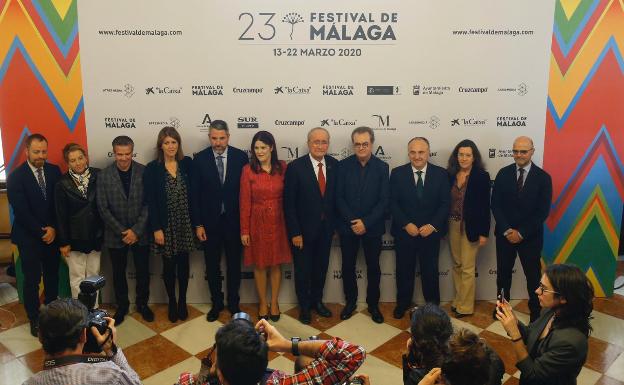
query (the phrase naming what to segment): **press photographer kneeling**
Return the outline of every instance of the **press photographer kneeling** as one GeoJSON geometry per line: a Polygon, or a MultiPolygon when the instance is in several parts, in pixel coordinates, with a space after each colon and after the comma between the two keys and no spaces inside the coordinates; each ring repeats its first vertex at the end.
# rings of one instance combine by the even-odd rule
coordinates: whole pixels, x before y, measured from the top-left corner
{"type": "Polygon", "coordinates": [[[95,301],[95,292],[104,285],[104,279],[100,277],[89,277],[80,286],[81,292],[79,296],[87,305],[78,300],[69,298],[57,299],[43,307],[39,315],[39,339],[45,352],[44,369],[25,382],[24,385],[43,385],[62,384],[66,385],[99,384],[141,384],[139,376],[129,365],[122,351],[115,344],[116,335],[115,322],[102,310],[94,309],[91,300],[95,301]]]}

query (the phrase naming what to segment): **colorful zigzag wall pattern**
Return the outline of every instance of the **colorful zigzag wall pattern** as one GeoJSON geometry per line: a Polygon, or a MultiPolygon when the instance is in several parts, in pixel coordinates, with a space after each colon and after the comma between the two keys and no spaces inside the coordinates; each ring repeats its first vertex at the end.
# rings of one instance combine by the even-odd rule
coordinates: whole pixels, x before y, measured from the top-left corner
{"type": "Polygon", "coordinates": [[[545,244],[542,256],[545,263],[568,262],[577,264],[585,271],[593,283],[598,296],[612,295],[624,196],[624,112],[624,61],[622,55],[624,44],[624,0],[558,0],[556,4],[552,42],[545,140],[544,167],[553,176],[553,201],[550,215],[545,225],[545,244]]]}
{"type": "MultiPolygon", "coordinates": [[[[544,166],[553,176],[554,195],[551,214],[545,226],[544,263],[571,262],[580,265],[594,283],[598,296],[612,294],[624,195],[624,115],[621,110],[624,99],[624,62],[621,49],[624,45],[624,0],[557,0],[554,21],[546,128],[544,166]]],[[[50,137],[50,160],[61,165],[61,146],[70,140],[87,146],[83,103],[76,0],[0,0],[0,122],[7,172],[23,162],[22,142],[29,133],[40,132],[50,137]]]]}

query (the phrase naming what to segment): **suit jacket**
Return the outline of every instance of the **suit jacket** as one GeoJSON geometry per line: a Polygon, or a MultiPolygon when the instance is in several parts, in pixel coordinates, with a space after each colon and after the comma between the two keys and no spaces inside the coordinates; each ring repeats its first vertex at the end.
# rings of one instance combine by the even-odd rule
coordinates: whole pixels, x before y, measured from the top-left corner
{"type": "Polygon", "coordinates": [[[122,232],[130,228],[139,238],[139,245],[148,245],[147,232],[148,210],[144,195],[142,178],[146,167],[132,160],[132,175],[129,196],[126,196],[116,164],[112,164],[101,171],[97,185],[97,200],[99,212],[105,226],[103,246],[111,248],[120,248],[126,246],[122,239],[122,232]]]}
{"type": "Polygon", "coordinates": [[[446,170],[438,166],[428,163],[425,177],[423,198],[419,200],[416,196],[416,185],[411,162],[393,169],[390,177],[391,195],[390,205],[392,216],[392,235],[396,238],[410,235],[402,228],[409,223],[413,223],[419,227],[426,224],[430,224],[436,228],[438,236],[442,236],[446,233],[450,204],[450,194],[449,179],[446,170]]]}
{"type": "Polygon", "coordinates": [[[11,234],[12,242],[18,245],[28,242],[42,242],[41,238],[45,233],[41,228],[48,226],[57,227],[54,201],[55,186],[61,176],[60,168],[54,164],[44,163],[43,170],[46,187],[46,199],[43,195],[36,178],[26,160],[7,177],[7,193],[9,203],[13,209],[14,217],[11,234]]]}
{"type": "MultiPolygon", "coordinates": [[[[163,162],[157,160],[153,160],[146,166],[143,178],[143,184],[145,193],[145,197],[148,207],[148,224],[151,232],[165,229],[168,223],[166,187],[165,187],[167,171],[163,162]]],[[[187,187],[187,198],[190,203],[190,193],[191,189],[190,180],[192,161],[190,157],[185,157],[178,162],[179,172],[180,176],[184,179],[187,187]]]]}
{"type": "Polygon", "coordinates": [[[318,235],[322,220],[326,220],[328,224],[327,228],[332,232],[335,227],[335,192],[338,161],[331,156],[325,155],[325,166],[323,170],[326,180],[325,195],[321,195],[317,177],[309,155],[307,154],[291,162],[286,171],[284,189],[284,209],[287,231],[289,239],[295,236],[302,235],[306,238],[315,239],[318,235]]]}
{"type": "Polygon", "coordinates": [[[191,187],[192,185],[191,202],[191,218],[193,226],[203,226],[208,235],[216,233],[223,204],[225,211],[225,234],[237,239],[240,237],[240,209],[239,205],[240,187],[240,180],[242,169],[249,161],[248,157],[243,151],[228,145],[226,172],[224,184],[220,183],[216,162],[212,148],[209,147],[196,154],[193,161],[191,187]]]}
{"type": "Polygon", "coordinates": [[[387,163],[372,155],[366,167],[368,167],[366,177],[359,187],[359,182],[361,167],[355,155],[350,156],[339,162],[336,189],[336,203],[339,216],[337,227],[340,234],[345,235],[353,235],[351,228],[351,221],[355,219],[362,219],[366,228],[365,236],[382,236],[385,232],[385,219],[387,214],[389,195],[389,186],[388,179],[389,167],[387,163]]]}
{"type": "Polygon", "coordinates": [[[90,167],[90,176],[86,199],[78,189],[74,181],[69,173],[64,174],[56,185],[55,194],[55,204],[58,224],[57,233],[58,242],[60,246],[70,245],[72,250],[87,253],[93,250],[100,250],[103,236],[103,225],[98,211],[96,199],[97,180],[100,170],[96,168],[90,167]]]}
{"type": "MultiPolygon", "coordinates": [[[[469,176],[464,197],[463,210],[462,214],[467,238],[470,242],[477,242],[480,236],[489,237],[491,219],[490,208],[490,177],[488,172],[482,169],[477,168],[473,168],[469,176]]],[[[450,180],[451,189],[456,182],[456,177],[452,176],[450,180]]]]}
{"type": "Polygon", "coordinates": [[[571,327],[559,329],[553,327],[540,345],[538,340],[549,320],[553,314],[553,310],[543,311],[541,316],[527,327],[519,321],[519,327],[529,355],[523,360],[515,364],[521,372],[520,379],[520,385],[575,385],[577,376],[586,360],[588,349],[588,338],[580,330],[571,327]]]}
{"type": "Polygon", "coordinates": [[[516,184],[517,176],[515,163],[501,169],[496,176],[492,193],[491,204],[492,212],[496,221],[495,232],[496,236],[502,236],[507,229],[512,228],[519,231],[524,240],[543,239],[543,224],[547,217],[550,209],[552,194],[552,184],[551,177],[545,171],[533,164],[527,174],[522,191],[518,194],[516,184]]]}

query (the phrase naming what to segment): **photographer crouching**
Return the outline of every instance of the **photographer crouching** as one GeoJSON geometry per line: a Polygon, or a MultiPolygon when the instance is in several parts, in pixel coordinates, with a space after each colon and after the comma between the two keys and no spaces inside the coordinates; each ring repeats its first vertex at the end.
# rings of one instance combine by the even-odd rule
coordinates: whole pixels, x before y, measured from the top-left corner
{"type": "Polygon", "coordinates": [[[329,340],[302,340],[296,337],[286,339],[270,324],[265,320],[260,320],[255,327],[247,313],[236,313],[230,322],[219,329],[215,337],[215,344],[206,357],[202,361],[202,368],[198,375],[183,373],[179,378],[178,385],[257,385],[285,385],[316,384],[320,385],[341,384],[348,380],[363,363],[366,355],[364,348],[336,338],[329,340]],[[310,363],[293,375],[267,368],[269,351],[285,353],[289,352],[296,356],[303,355],[314,358],[310,363]]]}
{"type": "MultiPolygon", "coordinates": [[[[27,385],[50,385],[61,384],[68,385],[141,384],[139,376],[129,365],[122,351],[115,344],[116,334],[115,321],[102,310],[94,309],[92,303],[86,306],[79,300],[68,298],[60,298],[43,307],[39,315],[39,339],[45,352],[44,369],[22,384],[27,385]]],[[[80,285],[82,297],[88,298],[104,285],[104,279],[100,277],[90,277],[80,285]]]]}

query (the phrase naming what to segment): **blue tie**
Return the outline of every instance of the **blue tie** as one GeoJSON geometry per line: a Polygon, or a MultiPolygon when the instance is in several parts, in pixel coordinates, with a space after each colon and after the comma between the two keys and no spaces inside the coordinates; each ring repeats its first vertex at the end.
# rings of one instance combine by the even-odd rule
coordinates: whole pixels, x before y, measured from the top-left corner
{"type": "Polygon", "coordinates": [[[43,172],[42,168],[38,168],[37,171],[37,179],[38,183],[43,195],[44,199],[48,200],[47,199],[46,192],[46,186],[45,181],[43,177],[43,172]]]}
{"type": "Polygon", "coordinates": [[[220,182],[223,186],[224,180],[224,170],[223,157],[222,155],[218,155],[217,158],[217,166],[220,182]]]}

